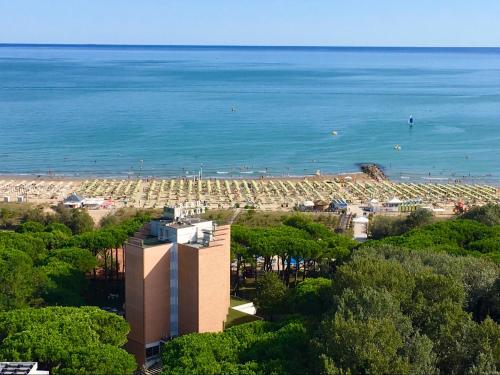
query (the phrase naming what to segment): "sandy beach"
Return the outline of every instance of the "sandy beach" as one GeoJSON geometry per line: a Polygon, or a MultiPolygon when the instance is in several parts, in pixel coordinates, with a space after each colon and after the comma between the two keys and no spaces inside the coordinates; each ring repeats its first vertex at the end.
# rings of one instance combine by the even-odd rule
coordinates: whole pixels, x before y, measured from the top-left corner
{"type": "Polygon", "coordinates": [[[37,204],[58,204],[73,191],[86,198],[99,197],[113,201],[115,207],[160,208],[167,204],[194,204],[198,202],[208,209],[220,209],[249,206],[264,210],[291,210],[297,205],[307,200],[329,202],[334,199],[342,199],[353,204],[365,204],[373,199],[383,202],[393,198],[404,200],[413,199],[421,199],[423,203],[440,207],[450,205],[457,201],[462,201],[472,205],[478,205],[500,201],[500,189],[486,185],[473,185],[458,183],[424,183],[377,181],[362,173],[349,173],[333,176],[281,177],[243,179],[206,178],[201,180],[181,178],[169,179],[83,179],[60,177],[10,176],[0,176],[0,196],[3,201],[17,202],[22,201],[37,204]]]}

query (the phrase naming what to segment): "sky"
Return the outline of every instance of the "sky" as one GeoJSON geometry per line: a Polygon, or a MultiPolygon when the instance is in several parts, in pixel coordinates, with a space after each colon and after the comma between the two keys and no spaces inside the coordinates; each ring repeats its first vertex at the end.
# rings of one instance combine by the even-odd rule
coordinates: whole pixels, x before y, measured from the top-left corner
{"type": "Polygon", "coordinates": [[[139,44],[234,45],[299,45],[332,46],[480,46],[500,47],[500,0],[494,0],[0,0],[0,43],[139,44]]]}

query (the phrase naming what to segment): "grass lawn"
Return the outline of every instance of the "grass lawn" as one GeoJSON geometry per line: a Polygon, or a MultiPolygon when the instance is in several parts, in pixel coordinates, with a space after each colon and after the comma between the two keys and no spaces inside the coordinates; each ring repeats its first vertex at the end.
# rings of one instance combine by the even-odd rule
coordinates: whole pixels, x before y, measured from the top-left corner
{"type": "Polygon", "coordinates": [[[230,306],[225,327],[225,328],[229,328],[241,324],[252,322],[257,320],[261,320],[261,318],[253,315],[247,314],[243,312],[231,308],[234,307],[252,302],[238,297],[230,296],[230,306]]]}
{"type": "Polygon", "coordinates": [[[244,299],[233,296],[231,296],[230,299],[230,307],[233,307],[241,305],[248,303],[250,303],[251,302],[244,299]]]}
{"type": "Polygon", "coordinates": [[[225,328],[230,328],[230,327],[238,325],[255,321],[260,320],[261,320],[261,318],[253,315],[248,314],[229,308],[227,319],[225,326],[225,328]]]}

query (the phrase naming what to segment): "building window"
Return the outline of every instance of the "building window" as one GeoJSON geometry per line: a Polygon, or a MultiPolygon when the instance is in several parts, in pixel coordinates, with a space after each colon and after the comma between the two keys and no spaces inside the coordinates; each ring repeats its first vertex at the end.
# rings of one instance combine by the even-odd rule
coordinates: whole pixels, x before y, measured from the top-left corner
{"type": "Polygon", "coordinates": [[[153,347],[146,348],[146,358],[150,358],[156,356],[158,356],[160,353],[160,345],[155,345],[157,346],[151,346],[153,347]]]}

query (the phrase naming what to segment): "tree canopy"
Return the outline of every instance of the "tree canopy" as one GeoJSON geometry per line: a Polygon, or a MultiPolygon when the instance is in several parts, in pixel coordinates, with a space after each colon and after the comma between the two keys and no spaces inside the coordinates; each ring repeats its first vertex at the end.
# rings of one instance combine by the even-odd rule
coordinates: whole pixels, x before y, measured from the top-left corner
{"type": "Polygon", "coordinates": [[[271,271],[261,276],[257,300],[259,310],[268,316],[269,309],[279,309],[279,313],[272,316],[276,323],[256,322],[233,327],[220,334],[194,334],[181,337],[168,342],[163,349],[164,374],[296,374],[386,374],[421,375],[450,373],[467,375],[472,374],[496,373],[500,362],[500,327],[498,323],[498,293],[500,270],[496,264],[488,259],[468,256],[457,256],[430,250],[410,250],[373,241],[370,246],[366,246],[353,252],[352,256],[337,267],[331,278],[308,278],[291,289],[285,289],[282,281],[271,271]]]}
{"type": "Polygon", "coordinates": [[[129,329],[123,318],[96,308],[45,307],[50,306],[81,306],[89,302],[88,284],[90,272],[100,266],[104,268],[106,277],[117,270],[117,255],[113,261],[112,251],[122,246],[126,239],[150,218],[143,214],[109,219],[104,228],[96,229],[87,213],[81,210],[68,210],[60,206],[55,214],[47,214],[38,208],[12,209],[8,206],[0,211],[1,225],[10,229],[0,231],[0,361],[38,361],[41,368],[50,370],[52,374],[131,374],[136,367],[135,359],[122,349],[129,329]]]}
{"type": "MultiPolygon", "coordinates": [[[[395,245],[411,249],[425,249],[439,252],[442,251],[458,255],[469,255],[487,257],[500,263],[500,226],[489,226],[475,220],[463,219],[452,220],[442,221],[417,228],[399,236],[387,237],[381,240],[382,243],[395,245]]],[[[363,246],[370,246],[373,244],[369,241],[363,246]]]]}
{"type": "Polygon", "coordinates": [[[131,374],[136,366],[134,358],[121,348],[125,342],[129,329],[128,325],[121,317],[93,307],[74,308],[66,307],[51,307],[38,309],[29,308],[0,313],[0,360],[9,361],[38,361],[41,368],[49,369],[51,374],[58,375],[94,374],[109,375],[113,374],[120,375],[131,374]]]}

